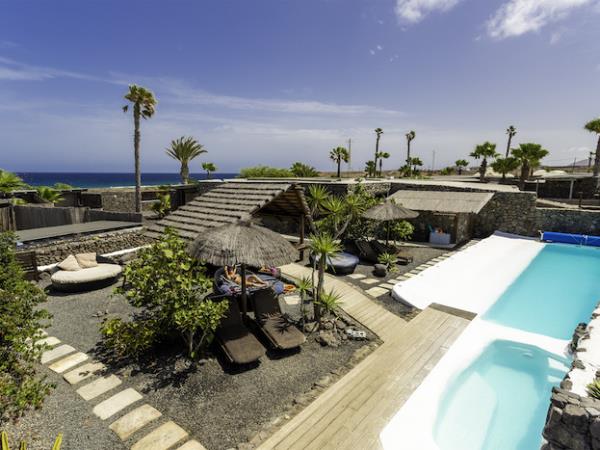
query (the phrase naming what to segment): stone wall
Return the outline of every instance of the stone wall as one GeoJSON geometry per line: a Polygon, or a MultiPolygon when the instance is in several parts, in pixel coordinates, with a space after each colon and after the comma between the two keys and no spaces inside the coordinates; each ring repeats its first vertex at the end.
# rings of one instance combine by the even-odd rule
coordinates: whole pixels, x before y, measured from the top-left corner
{"type": "Polygon", "coordinates": [[[474,224],[474,236],[480,238],[487,237],[497,230],[527,236],[534,236],[539,228],[537,222],[536,209],[535,205],[536,201],[536,197],[534,193],[520,192],[495,192],[493,197],[482,209],[475,219],[474,224]]]}
{"type": "Polygon", "coordinates": [[[542,208],[536,208],[537,222],[537,228],[544,231],[553,231],[569,233],[598,235],[600,232],[600,211],[590,211],[575,209],[564,209],[542,208]]]}
{"type": "MultiPolygon", "coordinates": [[[[569,198],[569,194],[571,193],[571,179],[555,179],[547,178],[537,187],[538,191],[538,196],[542,198],[569,198]]],[[[573,180],[572,198],[582,198],[586,199],[593,198],[595,193],[597,192],[597,178],[590,176],[583,178],[577,178],[573,180]]]]}
{"type": "Polygon", "coordinates": [[[153,240],[146,236],[142,235],[140,231],[120,231],[87,236],[77,240],[69,240],[55,241],[51,243],[32,245],[27,246],[26,250],[35,250],[37,259],[38,265],[47,265],[59,262],[63,260],[70,254],[93,252],[100,254],[104,254],[137,247],[151,243],[153,240]]]}

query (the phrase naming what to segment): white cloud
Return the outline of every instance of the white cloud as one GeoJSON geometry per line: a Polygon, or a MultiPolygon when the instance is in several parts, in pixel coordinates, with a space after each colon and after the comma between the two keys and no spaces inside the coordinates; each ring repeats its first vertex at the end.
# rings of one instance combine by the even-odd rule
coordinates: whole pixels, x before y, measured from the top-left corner
{"type": "Polygon", "coordinates": [[[519,36],[529,32],[537,31],[549,23],[558,21],[565,18],[573,9],[591,4],[594,0],[509,0],[498,9],[486,23],[488,34],[493,38],[502,39],[515,36],[519,36]]]}
{"type": "Polygon", "coordinates": [[[92,81],[96,81],[109,82],[110,80],[100,78],[80,73],[56,69],[51,67],[37,66],[26,64],[7,58],[0,56],[0,80],[11,81],[40,81],[57,78],[71,78],[92,81]]]}
{"type": "Polygon", "coordinates": [[[461,0],[396,0],[395,12],[401,22],[417,23],[424,19],[429,14],[436,11],[445,12],[457,5],[461,0]]]}

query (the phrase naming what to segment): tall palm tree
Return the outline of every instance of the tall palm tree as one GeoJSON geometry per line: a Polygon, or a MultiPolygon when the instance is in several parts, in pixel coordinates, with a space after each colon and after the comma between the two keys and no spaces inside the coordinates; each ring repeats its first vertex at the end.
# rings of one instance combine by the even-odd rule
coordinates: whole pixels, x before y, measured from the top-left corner
{"type": "Polygon", "coordinates": [[[382,175],[382,167],[383,159],[387,159],[390,157],[390,153],[386,152],[381,152],[378,154],[379,160],[379,177],[383,176],[382,175]]]}
{"type": "Polygon", "coordinates": [[[412,157],[407,161],[407,165],[411,174],[413,173],[417,174],[418,168],[419,167],[423,166],[423,164],[422,160],[418,157],[412,157]]]}
{"type": "Polygon", "coordinates": [[[374,161],[374,166],[372,169],[372,176],[376,176],[377,165],[379,150],[379,146],[381,135],[384,133],[382,128],[377,127],[374,131],[376,134],[376,140],[375,153],[373,163],[374,161]]]}
{"type": "Polygon", "coordinates": [[[480,177],[480,181],[484,181],[488,163],[488,158],[495,158],[499,155],[496,151],[496,144],[491,143],[487,141],[480,145],[477,145],[474,151],[470,153],[470,156],[475,159],[482,159],[482,161],[479,170],[480,177]]]}
{"type": "Polygon", "coordinates": [[[205,170],[207,174],[207,179],[210,179],[210,176],[211,172],[216,172],[217,168],[215,164],[210,162],[206,162],[202,163],[202,165],[203,170],[205,170]]]}
{"type": "Polygon", "coordinates": [[[539,144],[531,143],[523,143],[517,148],[512,149],[512,154],[518,161],[521,167],[521,171],[519,187],[522,191],[525,185],[525,181],[529,178],[531,169],[537,165],[538,165],[541,159],[548,155],[549,152],[539,144]]]}
{"type": "MultiPolygon", "coordinates": [[[[140,143],[141,139],[140,130],[140,119],[150,119],[154,114],[157,101],[152,92],[143,87],[134,84],[129,86],[129,89],[124,98],[133,104],[134,133],[134,142],[135,186],[135,206],[136,212],[141,212],[141,181],[140,158],[140,143]]],[[[129,109],[129,105],[125,104],[122,109],[126,114],[129,109]]]]}
{"type": "Polygon", "coordinates": [[[504,158],[497,158],[492,165],[493,170],[498,173],[502,173],[502,180],[506,180],[506,174],[511,172],[515,170],[519,167],[520,163],[517,158],[508,156],[510,157],[504,158]]]}
{"type": "Polygon", "coordinates": [[[320,322],[320,307],[318,306],[320,299],[324,292],[324,275],[327,264],[327,258],[341,251],[341,245],[330,235],[325,233],[310,236],[310,243],[311,252],[315,255],[313,266],[313,275],[317,269],[318,279],[316,286],[315,319],[320,322]]]}
{"type": "Polygon", "coordinates": [[[463,169],[467,167],[468,167],[469,163],[464,159],[460,159],[455,161],[455,166],[456,166],[458,171],[458,175],[462,175],[463,169]]]}
{"type": "Polygon", "coordinates": [[[407,140],[407,156],[406,160],[407,172],[407,176],[411,176],[411,141],[415,139],[416,135],[415,131],[413,130],[412,130],[407,133],[406,134],[405,136],[407,140]]]}
{"type": "Polygon", "coordinates": [[[370,160],[366,162],[365,167],[365,171],[367,176],[373,176],[376,170],[375,162],[370,160]]]}
{"type": "MultiPolygon", "coordinates": [[[[586,124],[584,128],[588,131],[594,133],[598,134],[598,140],[595,155],[593,174],[594,177],[599,177],[600,173],[600,118],[591,121],[586,124]]],[[[598,184],[600,187],[600,177],[598,180],[598,184]]]]}
{"type": "Polygon", "coordinates": [[[328,157],[337,164],[337,178],[340,178],[341,172],[341,162],[347,163],[349,160],[349,153],[347,149],[343,147],[337,147],[332,149],[328,157]]]}
{"type": "Polygon", "coordinates": [[[180,176],[182,184],[187,184],[189,180],[189,162],[198,156],[208,152],[192,137],[186,137],[184,136],[171,142],[170,147],[165,150],[167,154],[174,159],[178,160],[180,163],[180,176]]]}
{"type": "Polygon", "coordinates": [[[509,156],[512,139],[517,133],[517,132],[516,128],[512,125],[507,128],[506,133],[508,136],[505,158],[508,158],[509,156]]]}

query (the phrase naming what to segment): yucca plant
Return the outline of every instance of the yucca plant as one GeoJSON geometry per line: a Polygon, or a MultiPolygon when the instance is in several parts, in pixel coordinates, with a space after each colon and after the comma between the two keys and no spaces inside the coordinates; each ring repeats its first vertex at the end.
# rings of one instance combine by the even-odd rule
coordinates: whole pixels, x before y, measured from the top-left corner
{"type": "MultiPolygon", "coordinates": [[[[316,299],[319,300],[324,293],[324,276],[327,265],[327,258],[341,251],[341,245],[328,234],[321,234],[319,235],[311,235],[310,240],[310,248],[315,257],[313,265],[313,275],[316,268],[318,272],[318,279],[316,289],[316,299]]],[[[316,302],[315,305],[315,318],[320,321],[320,303],[316,302]]]]}
{"type": "MultiPolygon", "coordinates": [[[[10,450],[8,439],[8,434],[4,431],[2,431],[1,436],[1,450],[10,450]]],[[[62,443],[62,434],[58,434],[57,438],[56,438],[51,450],[60,450],[62,443]]],[[[27,445],[25,441],[21,441],[19,445],[19,450],[27,450],[27,445]]]]}
{"type": "Polygon", "coordinates": [[[596,378],[593,382],[587,385],[586,388],[588,395],[593,398],[600,400],[600,379],[596,378]]]}
{"type": "Polygon", "coordinates": [[[37,193],[39,197],[45,201],[50,203],[55,204],[63,200],[63,198],[59,192],[49,187],[45,186],[41,186],[37,188],[37,193]]]}
{"type": "Polygon", "coordinates": [[[305,318],[306,314],[305,313],[305,303],[308,299],[311,294],[313,294],[314,286],[312,281],[310,277],[303,277],[296,282],[299,295],[300,295],[301,307],[301,319],[304,330],[305,318]]]}
{"type": "Polygon", "coordinates": [[[327,315],[332,315],[337,317],[337,311],[341,305],[341,296],[333,290],[328,291],[330,292],[323,292],[318,299],[317,304],[324,310],[327,315]]]}

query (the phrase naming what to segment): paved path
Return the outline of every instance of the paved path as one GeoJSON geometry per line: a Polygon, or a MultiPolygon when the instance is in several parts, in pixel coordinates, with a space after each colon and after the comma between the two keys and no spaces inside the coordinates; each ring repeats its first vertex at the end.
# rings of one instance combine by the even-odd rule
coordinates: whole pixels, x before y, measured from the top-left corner
{"type": "MultiPolygon", "coordinates": [[[[343,309],[381,337],[384,342],[381,346],[261,445],[259,449],[380,449],[379,435],[383,428],[435,365],[470,321],[429,307],[408,323],[375,303],[357,289],[334,277],[326,275],[326,288],[335,290],[343,295],[343,309]]],[[[293,264],[281,268],[284,273],[294,277],[305,276],[310,273],[310,269],[293,264]]]]}
{"type": "Polygon", "coordinates": [[[142,223],[117,221],[94,221],[75,224],[38,228],[17,231],[16,233],[20,242],[26,242],[82,234],[101,232],[105,232],[128,228],[141,227],[142,223]]]}

